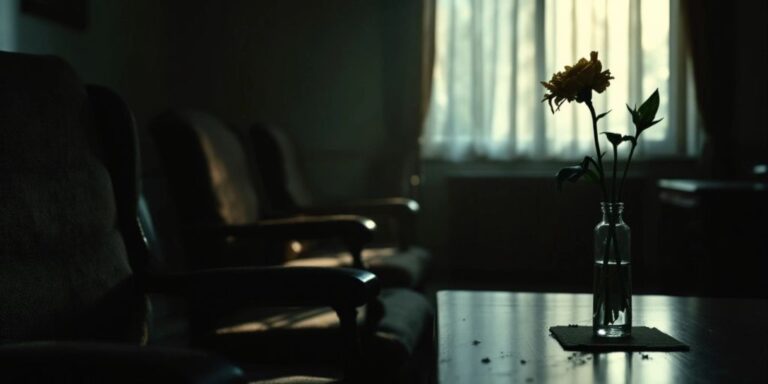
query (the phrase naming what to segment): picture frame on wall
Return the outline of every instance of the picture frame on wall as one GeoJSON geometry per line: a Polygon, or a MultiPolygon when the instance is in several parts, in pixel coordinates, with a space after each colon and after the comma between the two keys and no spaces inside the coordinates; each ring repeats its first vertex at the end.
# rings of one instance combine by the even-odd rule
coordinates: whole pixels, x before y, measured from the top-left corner
{"type": "Polygon", "coordinates": [[[39,17],[79,30],[83,30],[87,28],[88,24],[88,4],[87,0],[20,0],[20,4],[21,12],[39,17]]]}

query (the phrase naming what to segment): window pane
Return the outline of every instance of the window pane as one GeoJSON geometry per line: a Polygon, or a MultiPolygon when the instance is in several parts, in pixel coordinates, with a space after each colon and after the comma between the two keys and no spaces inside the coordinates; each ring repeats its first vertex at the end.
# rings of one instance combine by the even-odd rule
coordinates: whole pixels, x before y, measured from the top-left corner
{"type": "MultiPolygon", "coordinates": [[[[542,122],[538,119],[549,106],[540,102],[545,90],[540,86],[537,69],[544,65],[548,76],[583,57],[588,59],[590,51],[598,51],[604,69],[609,69],[615,78],[605,93],[594,95],[593,102],[597,113],[613,111],[599,122],[599,131],[634,134],[625,104],[638,105],[657,88],[662,96],[658,117],[666,117],[675,101],[669,99],[670,69],[670,0],[437,0],[436,55],[431,106],[425,133],[424,152],[427,157],[458,159],[473,157],[497,159],[526,158],[577,158],[594,152],[591,122],[588,110],[578,103],[565,104],[556,114],[546,113],[542,122]],[[544,25],[544,46],[537,46],[536,31],[539,25],[544,25]],[[537,12],[536,6],[543,6],[545,10],[537,12]]],[[[645,132],[638,156],[675,154],[677,137],[666,120],[645,132]]],[[[602,147],[610,147],[602,135],[602,147]]]]}

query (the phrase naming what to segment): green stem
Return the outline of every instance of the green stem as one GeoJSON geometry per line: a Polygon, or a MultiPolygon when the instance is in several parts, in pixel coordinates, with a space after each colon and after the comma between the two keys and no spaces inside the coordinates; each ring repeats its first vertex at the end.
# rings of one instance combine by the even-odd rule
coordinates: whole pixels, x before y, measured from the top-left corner
{"type": "MultiPolygon", "coordinates": [[[[597,160],[597,167],[601,190],[603,197],[603,201],[609,202],[607,190],[605,183],[605,177],[603,168],[602,155],[600,148],[598,132],[597,131],[597,116],[591,101],[588,100],[584,102],[588,108],[590,112],[592,120],[593,135],[597,160]]],[[[609,236],[606,240],[603,259],[603,276],[602,276],[604,292],[605,291],[603,309],[604,310],[603,319],[606,325],[610,323],[609,319],[610,313],[608,310],[608,303],[610,303],[610,291],[608,288],[608,256],[613,236],[611,236],[609,231],[609,236]]],[[[598,302],[598,312],[600,307],[598,302]]]]}
{"type": "Polygon", "coordinates": [[[617,201],[616,188],[617,171],[618,153],[617,151],[618,145],[613,145],[613,162],[612,185],[612,203],[615,205],[617,201]]]}
{"type": "MultiPolygon", "coordinates": [[[[636,147],[635,140],[634,142],[633,140],[631,149],[626,163],[624,169],[619,189],[619,201],[621,201],[623,194],[623,190],[625,181],[628,171],[631,160],[636,147]]],[[[637,138],[634,139],[637,140],[637,138]]]]}
{"type": "MultiPolygon", "coordinates": [[[[612,195],[610,200],[607,191],[604,170],[597,129],[597,116],[591,101],[584,101],[590,112],[592,120],[593,135],[597,159],[598,174],[600,181],[600,185],[603,196],[603,200],[607,203],[613,202],[609,210],[609,233],[605,245],[603,259],[603,289],[604,287],[603,321],[606,326],[613,321],[613,308],[610,308],[610,292],[608,278],[609,271],[608,262],[611,246],[613,244],[617,267],[617,271],[620,271],[620,264],[618,248],[618,243],[616,237],[614,211],[616,199],[617,153],[617,146],[613,146],[614,152],[614,158],[612,184],[612,195]]],[[[618,272],[616,278],[619,278],[620,289],[624,289],[620,276],[618,272]]],[[[600,308],[598,303],[598,311],[600,308]]]]}
{"type": "Polygon", "coordinates": [[[625,308],[625,300],[620,301],[618,308],[612,308],[610,298],[611,296],[609,278],[610,270],[607,263],[609,257],[611,248],[613,248],[614,254],[614,259],[616,262],[616,272],[614,278],[618,279],[619,288],[620,292],[617,292],[624,297],[625,289],[624,282],[621,277],[621,262],[618,241],[616,233],[616,220],[618,213],[614,214],[614,210],[609,210],[609,232],[604,246],[603,263],[603,279],[604,301],[603,305],[604,309],[603,318],[603,322],[606,326],[613,322],[614,309],[617,312],[625,308]]]}
{"type": "Polygon", "coordinates": [[[607,189],[605,185],[605,178],[603,170],[602,154],[601,154],[598,134],[597,129],[597,116],[591,101],[584,101],[590,112],[592,120],[593,135],[596,153],[598,166],[598,175],[600,179],[600,184],[601,190],[603,194],[603,201],[608,201],[607,189]]]}
{"type": "MultiPolygon", "coordinates": [[[[624,186],[629,167],[636,147],[636,143],[637,137],[635,137],[635,141],[631,141],[632,144],[630,152],[624,168],[622,178],[620,184],[618,194],[618,200],[622,202],[624,186]]],[[[619,252],[618,241],[614,241],[615,247],[614,249],[617,266],[617,274],[621,284],[620,288],[622,291],[622,295],[626,296],[624,290],[625,290],[624,283],[620,276],[621,272],[620,265],[621,262],[619,252]]],[[[621,303],[621,307],[626,307],[629,305],[626,303],[621,303]]]]}
{"type": "MultiPolygon", "coordinates": [[[[620,271],[621,269],[621,264],[619,252],[618,241],[616,234],[616,226],[619,213],[617,202],[616,188],[617,180],[618,147],[619,146],[614,144],[613,147],[613,162],[612,185],[612,203],[610,211],[609,220],[610,228],[609,235],[613,238],[614,256],[616,263],[616,274],[615,278],[618,279],[618,283],[620,291],[619,294],[624,291],[624,285],[622,280],[620,271]]],[[[612,315],[611,319],[615,318],[612,315]]]]}
{"type": "Polygon", "coordinates": [[[609,269],[607,264],[610,247],[614,236],[611,235],[611,227],[609,227],[609,234],[605,244],[603,259],[603,287],[604,292],[603,315],[603,324],[606,326],[612,322],[610,317],[611,313],[608,307],[610,302],[611,302],[610,297],[609,280],[608,273],[609,269]]]}
{"type": "MultiPolygon", "coordinates": [[[[619,294],[621,295],[620,299],[625,299],[625,291],[626,293],[624,282],[621,275],[621,256],[619,251],[619,247],[618,240],[616,234],[615,224],[614,223],[613,238],[614,253],[616,264],[616,277],[619,283],[619,294]]],[[[625,301],[621,300],[619,303],[619,308],[616,308],[617,312],[624,308],[625,301]]]]}

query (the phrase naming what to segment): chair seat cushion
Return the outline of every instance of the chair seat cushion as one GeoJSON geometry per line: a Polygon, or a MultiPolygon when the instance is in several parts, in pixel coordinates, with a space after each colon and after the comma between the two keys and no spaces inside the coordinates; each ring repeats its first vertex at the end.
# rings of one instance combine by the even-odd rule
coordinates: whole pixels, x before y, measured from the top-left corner
{"type": "Polygon", "coordinates": [[[427,269],[430,259],[430,254],[426,249],[419,247],[413,246],[403,250],[391,247],[385,248],[374,248],[363,250],[363,257],[369,267],[370,271],[377,275],[386,286],[391,287],[421,287],[426,277],[427,269]]]}
{"type": "Polygon", "coordinates": [[[384,314],[379,322],[375,332],[375,337],[371,340],[370,355],[372,361],[384,367],[401,367],[409,361],[418,350],[432,344],[434,313],[432,306],[423,295],[408,289],[386,289],[379,295],[384,308],[384,314]]]}
{"type": "Polygon", "coordinates": [[[250,384],[331,384],[343,382],[343,374],[341,370],[331,368],[327,365],[320,365],[309,363],[262,364],[258,363],[243,363],[239,366],[246,372],[245,377],[246,381],[250,384]]]}
{"type": "Polygon", "coordinates": [[[291,376],[277,377],[266,379],[258,379],[252,380],[248,379],[248,383],[253,384],[325,384],[340,383],[344,380],[339,380],[328,378],[319,377],[311,376],[303,376],[289,375],[291,376]]]}
{"type": "MultiPolygon", "coordinates": [[[[429,252],[424,248],[413,246],[403,250],[392,247],[367,248],[363,250],[362,257],[369,270],[379,277],[384,287],[406,287],[415,288],[420,287],[425,278],[430,258],[429,252]]],[[[348,252],[340,251],[336,252],[317,252],[307,256],[291,260],[285,263],[286,266],[348,267],[352,265],[352,256],[348,252]]]]}
{"type": "MultiPolygon", "coordinates": [[[[203,346],[220,352],[239,362],[280,363],[322,363],[340,363],[342,354],[338,318],[331,308],[250,308],[240,310],[221,321],[215,331],[201,340],[203,346]]],[[[390,369],[404,365],[421,343],[431,343],[433,310],[428,302],[422,295],[406,289],[386,289],[379,295],[383,311],[368,345],[364,346],[364,354],[378,365],[390,369]]],[[[365,310],[361,310],[357,322],[363,326],[365,310]]]]}

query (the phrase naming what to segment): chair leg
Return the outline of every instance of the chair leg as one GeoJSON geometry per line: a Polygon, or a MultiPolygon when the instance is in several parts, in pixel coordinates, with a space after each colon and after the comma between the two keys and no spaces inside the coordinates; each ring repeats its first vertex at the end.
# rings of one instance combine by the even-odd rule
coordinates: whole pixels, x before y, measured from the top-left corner
{"type": "Polygon", "coordinates": [[[362,254],[363,246],[357,244],[353,245],[349,244],[348,248],[352,256],[353,262],[353,268],[367,270],[367,268],[362,259],[362,254]]]}
{"type": "Polygon", "coordinates": [[[342,341],[344,344],[342,359],[343,358],[345,381],[357,382],[357,380],[362,378],[363,368],[363,359],[357,322],[357,309],[353,307],[351,308],[334,308],[340,320],[340,330],[342,341]]]}

